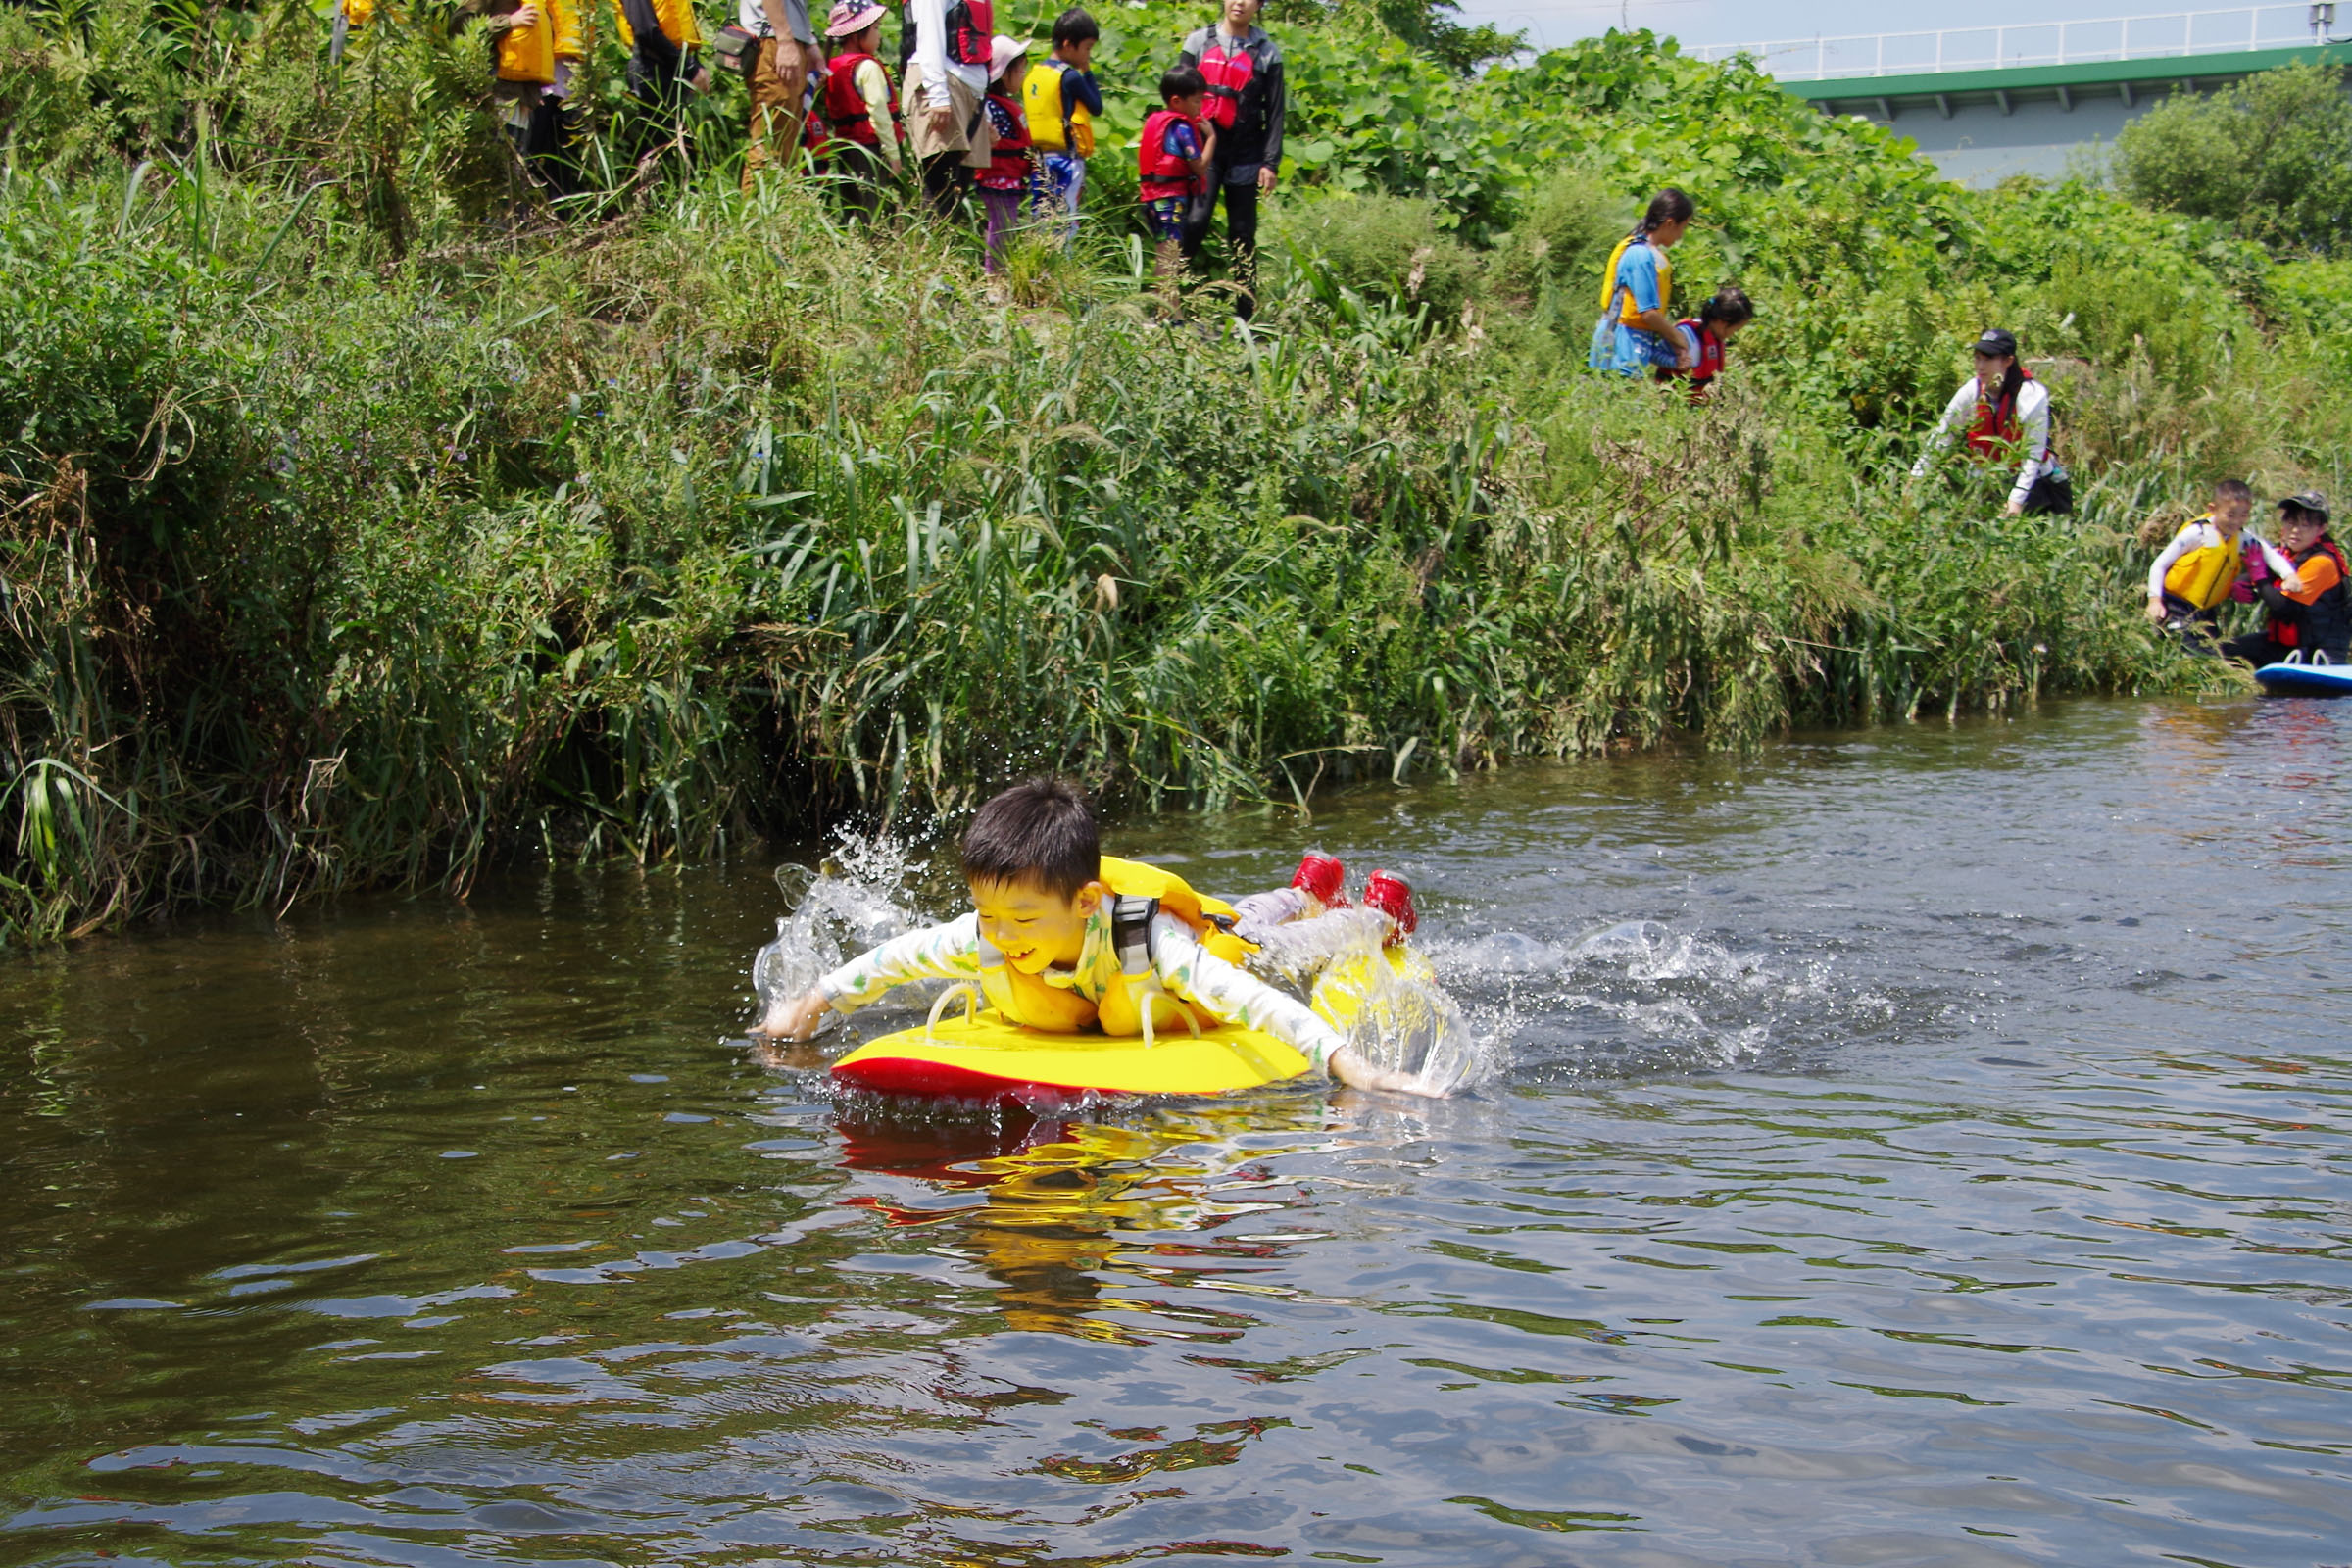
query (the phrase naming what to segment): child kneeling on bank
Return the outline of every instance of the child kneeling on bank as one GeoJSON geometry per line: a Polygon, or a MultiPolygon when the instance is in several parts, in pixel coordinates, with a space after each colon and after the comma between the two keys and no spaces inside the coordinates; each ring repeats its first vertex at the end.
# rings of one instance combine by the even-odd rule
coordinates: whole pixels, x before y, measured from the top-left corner
{"type": "Polygon", "coordinates": [[[1201,901],[1179,877],[1157,868],[1102,856],[1093,814],[1082,795],[1059,781],[1038,780],[1004,791],[980,808],[964,837],[960,861],[976,908],[958,919],[895,939],[827,974],[808,993],[772,1002],[760,1031],[772,1037],[806,1041],[828,1010],[850,1012],[911,979],[977,979],[991,1005],[1010,1020],[1047,1031],[1141,1035],[1148,1006],[1154,1031],[1187,1028],[1178,1009],[1187,1008],[1205,1025],[1228,1022],[1277,1036],[1340,1081],[1360,1088],[1434,1094],[1417,1076],[1376,1067],[1348,1045],[1329,1021],[1238,966],[1244,943],[1201,917],[1201,901]],[[1127,920],[1148,909],[1140,966],[1127,920]]]}

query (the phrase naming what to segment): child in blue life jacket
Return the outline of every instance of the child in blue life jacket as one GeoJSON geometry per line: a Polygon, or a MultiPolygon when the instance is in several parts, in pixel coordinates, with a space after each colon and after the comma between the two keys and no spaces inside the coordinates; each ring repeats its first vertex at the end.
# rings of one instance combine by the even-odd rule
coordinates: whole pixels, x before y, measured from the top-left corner
{"type": "Polygon", "coordinates": [[[1694,350],[1694,361],[1686,368],[1657,368],[1656,377],[1661,383],[1687,378],[1689,402],[1703,406],[1711,397],[1712,386],[1725,368],[1725,348],[1754,318],[1754,310],[1745,293],[1735,285],[1723,285],[1701,308],[1698,316],[1677,322],[1694,350]]]}
{"type": "Polygon", "coordinates": [[[1179,66],[1163,74],[1159,86],[1164,108],[1148,116],[1138,144],[1139,193],[1155,240],[1154,276],[1164,297],[1171,306],[1184,265],[1182,244],[1193,208],[1207,196],[1209,172],[1216,143],[1216,131],[1203,118],[1207,89],[1204,77],[1195,67],[1179,66]]]}
{"type": "Polygon", "coordinates": [[[1652,368],[1688,370],[1698,357],[1694,337],[1670,315],[1674,273],[1668,252],[1685,235],[1694,215],[1694,204],[1685,192],[1669,186],[1653,197],[1640,225],[1619,244],[1605,267],[1600,299],[1602,313],[1594,327],[1588,363],[1594,370],[1634,377],[1652,368]]]}
{"type": "Polygon", "coordinates": [[[1338,1080],[1355,1087],[1433,1095],[1442,1093],[1416,1075],[1380,1068],[1363,1057],[1327,1018],[1240,967],[1247,946],[1174,872],[1102,856],[1097,826],[1087,800],[1067,784],[1048,778],[1016,786],[990,800],[975,815],[961,843],[961,864],[975,909],[956,920],[896,938],[823,976],[809,992],[772,1002],[759,1031],[774,1039],[807,1040],[827,1011],[850,1012],[911,979],[975,979],[996,1011],[1011,1021],[1055,1033],[1142,1034],[1148,1008],[1153,1030],[1182,1027],[1185,1008],[1206,1026],[1228,1021],[1279,1037],[1338,1080]],[[1136,924],[1144,929],[1144,968],[1130,964],[1136,924]]]}

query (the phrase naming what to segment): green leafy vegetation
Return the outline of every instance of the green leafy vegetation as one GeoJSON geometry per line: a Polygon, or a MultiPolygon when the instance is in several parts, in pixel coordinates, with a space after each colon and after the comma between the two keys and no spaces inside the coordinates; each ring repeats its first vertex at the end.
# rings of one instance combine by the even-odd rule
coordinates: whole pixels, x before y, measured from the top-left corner
{"type": "Polygon", "coordinates": [[[2052,692],[2195,690],[2234,679],[2156,640],[2139,617],[2140,540],[2227,472],[2274,489],[2339,480],[2352,416],[2337,263],[2281,263],[2226,227],[2079,185],[1959,191],[1867,122],[1823,119],[1742,67],[1702,67],[1644,35],[1614,36],[1472,77],[1353,14],[1274,20],[1292,63],[1291,167],[1256,330],[1229,331],[1213,297],[1176,326],[1144,308],[1145,252],[1118,202],[1144,97],[1196,10],[1104,8],[1112,114],[1077,256],[1016,252],[1008,306],[983,293],[974,237],[901,219],[845,227],[806,179],[738,192],[740,95],[698,103],[682,141],[624,103],[612,40],[597,35],[581,85],[588,190],[556,215],[523,183],[484,112],[481,41],[428,6],[377,21],[337,68],[307,8],[181,10],[103,0],[74,11],[0,11],[0,260],[14,284],[0,304],[1,921],[36,941],[204,899],[272,906],[335,887],[467,880],[512,856],[704,856],[841,817],[956,810],[1025,769],[1064,767],[1126,803],[1297,801],[1329,784],[1667,740],[1740,748],[1788,726],[1997,710],[2052,692]],[[1583,373],[1602,256],[1649,190],[1671,180],[1698,197],[1701,223],[1676,255],[1684,306],[1737,278],[1763,312],[1712,409],[1583,373]],[[1960,467],[1914,486],[1903,475],[1980,326],[2012,324],[2058,391],[2081,516],[1999,520],[1999,485],[1960,467]]]}
{"type": "Polygon", "coordinates": [[[2147,205],[2221,221],[2248,238],[2292,251],[2340,252],[2352,238],[2352,97],[2345,93],[2342,67],[2313,62],[2296,64],[2249,77],[2212,96],[2175,95],[2124,128],[2116,143],[2115,172],[2120,188],[2147,205]]]}

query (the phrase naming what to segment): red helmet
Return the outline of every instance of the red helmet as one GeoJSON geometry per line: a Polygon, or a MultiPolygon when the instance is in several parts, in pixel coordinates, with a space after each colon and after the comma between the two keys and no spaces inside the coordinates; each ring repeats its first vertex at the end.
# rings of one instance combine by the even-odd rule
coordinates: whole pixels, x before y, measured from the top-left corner
{"type": "Polygon", "coordinates": [[[1310,852],[1302,858],[1289,886],[1307,893],[1328,907],[1337,907],[1344,904],[1345,869],[1342,861],[1336,858],[1319,852],[1310,852]]]}
{"type": "Polygon", "coordinates": [[[1417,927],[1417,916],[1409,885],[1400,877],[1384,870],[1376,870],[1367,878],[1361,897],[1363,906],[1380,910],[1396,922],[1400,935],[1410,935],[1417,927]]]}

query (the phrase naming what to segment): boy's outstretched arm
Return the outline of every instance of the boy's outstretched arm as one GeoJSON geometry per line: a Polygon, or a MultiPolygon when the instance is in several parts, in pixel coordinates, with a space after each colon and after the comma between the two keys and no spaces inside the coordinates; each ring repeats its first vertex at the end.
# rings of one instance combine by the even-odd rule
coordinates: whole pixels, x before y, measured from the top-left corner
{"type": "Polygon", "coordinates": [[[773,1000],[754,1032],[796,1041],[808,1039],[828,1007],[846,1014],[876,1000],[903,983],[921,978],[973,978],[979,974],[979,938],[977,913],[968,913],[956,920],[903,935],[867,952],[820,978],[815,987],[800,996],[773,1000]]]}
{"type": "Polygon", "coordinates": [[[1196,1003],[1217,1018],[1275,1035],[1313,1060],[1333,1078],[1351,1087],[1444,1098],[1446,1093],[1415,1075],[1377,1067],[1350,1047],[1332,1025],[1305,1005],[1201,948],[1188,927],[1164,915],[1152,927],[1152,957],[1161,985],[1177,998],[1196,1003]]]}

